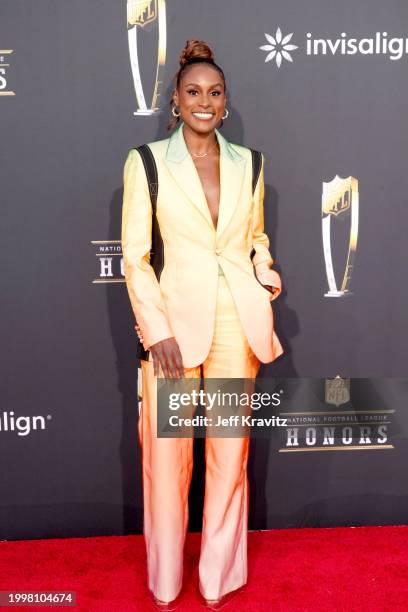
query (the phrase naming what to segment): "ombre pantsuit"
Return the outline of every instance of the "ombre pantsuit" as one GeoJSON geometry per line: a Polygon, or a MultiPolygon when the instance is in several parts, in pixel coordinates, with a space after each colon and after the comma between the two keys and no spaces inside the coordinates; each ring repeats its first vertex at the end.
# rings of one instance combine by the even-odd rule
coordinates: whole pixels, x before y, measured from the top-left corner
{"type": "MultiPolygon", "coordinates": [[[[142,448],[144,505],[144,530],[147,551],[149,588],[160,600],[169,601],[177,597],[182,585],[183,567],[183,548],[188,522],[188,492],[193,466],[193,438],[156,438],[156,384],[152,361],[142,361],[142,406],[139,424],[139,435],[142,448]]],[[[200,590],[206,599],[216,599],[246,583],[247,576],[247,544],[248,484],[246,468],[249,448],[249,437],[225,438],[208,436],[205,441],[206,468],[203,525],[199,569],[200,590]]],[[[210,351],[202,365],[185,369],[185,376],[197,379],[216,378],[255,378],[261,364],[249,346],[241,325],[225,276],[219,274],[214,335],[210,351]]]]}
{"type": "MultiPolygon", "coordinates": [[[[283,349],[275,332],[272,302],[281,292],[281,276],[272,268],[269,241],[263,226],[264,156],[256,188],[252,194],[252,167],[250,150],[244,146],[230,143],[216,130],[220,151],[220,201],[217,228],[214,227],[199,177],[185,142],[181,123],[169,138],[149,143],[157,165],[159,183],[157,213],[164,249],[164,266],[158,280],[149,261],[151,244],[152,216],[149,192],[143,164],[137,151],[130,151],[124,170],[124,194],[122,220],[122,247],[125,277],[138,332],[145,349],[166,338],[174,337],[179,345],[187,378],[204,378],[204,387],[213,378],[255,378],[261,363],[269,363],[282,354],[283,349]],[[262,285],[274,285],[274,295],[262,285]]],[[[142,406],[139,424],[139,435],[142,448],[144,507],[144,534],[146,539],[149,589],[162,601],[170,601],[177,596],[182,586],[183,564],[183,549],[188,522],[188,493],[192,469],[193,438],[157,438],[157,384],[150,352],[148,361],[142,360],[142,406]]],[[[206,473],[202,541],[199,568],[200,589],[205,599],[216,599],[244,584],[247,578],[247,553],[246,549],[248,502],[247,466],[249,438],[225,438],[207,437],[205,443],[206,473]]]]}

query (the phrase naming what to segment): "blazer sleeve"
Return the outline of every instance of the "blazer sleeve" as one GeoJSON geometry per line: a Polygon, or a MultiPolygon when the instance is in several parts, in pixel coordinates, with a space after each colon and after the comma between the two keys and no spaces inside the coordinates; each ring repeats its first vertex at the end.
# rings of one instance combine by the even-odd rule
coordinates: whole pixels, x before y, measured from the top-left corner
{"type": "Polygon", "coordinates": [[[124,167],[123,180],[124,185],[122,215],[121,238],[125,279],[131,304],[136,320],[135,329],[141,332],[143,345],[145,349],[162,340],[174,336],[168,318],[165,305],[161,294],[160,287],[153,268],[150,264],[150,254],[152,235],[152,209],[146,174],[141,157],[137,150],[131,149],[128,154],[124,167]]]}
{"type": "Polygon", "coordinates": [[[281,292],[282,288],[281,279],[279,273],[272,269],[273,259],[269,250],[269,239],[267,235],[264,231],[264,195],[265,191],[264,178],[265,156],[262,152],[262,161],[260,173],[254,194],[254,201],[252,231],[252,242],[255,253],[252,260],[258,280],[264,285],[272,285],[275,289],[272,299],[276,299],[281,292]]]}

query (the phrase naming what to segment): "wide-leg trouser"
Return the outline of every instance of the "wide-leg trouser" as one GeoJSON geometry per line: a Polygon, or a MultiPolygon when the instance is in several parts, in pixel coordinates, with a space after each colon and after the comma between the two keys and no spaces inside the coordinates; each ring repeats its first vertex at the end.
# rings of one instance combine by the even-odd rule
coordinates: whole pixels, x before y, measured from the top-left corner
{"type": "MultiPolygon", "coordinates": [[[[144,512],[144,532],[147,552],[148,586],[157,598],[164,601],[170,601],[176,598],[182,587],[183,565],[183,550],[188,523],[188,494],[193,464],[193,438],[157,438],[157,383],[150,354],[150,361],[142,361],[142,405],[139,423],[139,437],[142,450],[144,512]]],[[[205,457],[206,465],[203,522],[199,568],[199,585],[202,595],[208,599],[216,599],[246,583],[247,577],[247,545],[248,489],[247,466],[249,443],[249,437],[224,438],[207,437],[205,443],[205,457]]],[[[219,278],[214,336],[210,351],[206,359],[200,366],[185,369],[185,376],[193,378],[209,378],[255,378],[261,364],[247,343],[225,276],[220,273],[219,278]]]]}

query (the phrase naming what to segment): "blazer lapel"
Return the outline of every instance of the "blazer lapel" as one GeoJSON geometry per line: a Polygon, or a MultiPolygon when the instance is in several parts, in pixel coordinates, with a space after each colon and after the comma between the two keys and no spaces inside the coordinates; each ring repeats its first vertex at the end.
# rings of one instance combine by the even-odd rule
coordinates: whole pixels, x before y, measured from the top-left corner
{"type": "MultiPolygon", "coordinates": [[[[215,230],[201,181],[191,156],[186,145],[183,133],[183,121],[170,136],[165,158],[165,162],[174,179],[192,203],[201,213],[214,232],[215,230]]],[[[231,145],[218,130],[215,130],[220,149],[220,198],[219,211],[216,234],[218,238],[227,227],[238,203],[244,177],[246,161],[231,145]]]]}
{"type": "Polygon", "coordinates": [[[218,238],[227,228],[232,218],[238,203],[243,184],[246,166],[246,161],[244,157],[237,152],[218,130],[215,130],[220,147],[220,201],[219,214],[216,233],[218,238]]]}

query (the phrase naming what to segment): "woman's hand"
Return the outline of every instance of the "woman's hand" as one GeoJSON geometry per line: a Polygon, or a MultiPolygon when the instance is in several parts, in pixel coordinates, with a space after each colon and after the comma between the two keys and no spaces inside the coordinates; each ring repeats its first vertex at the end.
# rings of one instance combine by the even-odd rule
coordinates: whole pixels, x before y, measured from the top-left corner
{"type": "MultiPolygon", "coordinates": [[[[280,292],[280,289],[274,286],[270,285],[264,285],[265,288],[273,294],[271,295],[277,297],[280,292]]],[[[274,300],[274,297],[273,298],[274,300]]]]}
{"type": "Polygon", "coordinates": [[[149,349],[152,353],[154,368],[154,374],[157,378],[159,374],[159,368],[161,367],[165,378],[180,378],[184,377],[184,368],[181,354],[178,343],[174,337],[170,337],[165,339],[150,346],[149,349]]]}
{"type": "Polygon", "coordinates": [[[263,286],[266,289],[272,294],[271,301],[275,300],[280,294],[282,289],[282,282],[279,273],[271,268],[270,269],[268,262],[261,262],[255,266],[255,274],[258,280],[263,286]]]}

